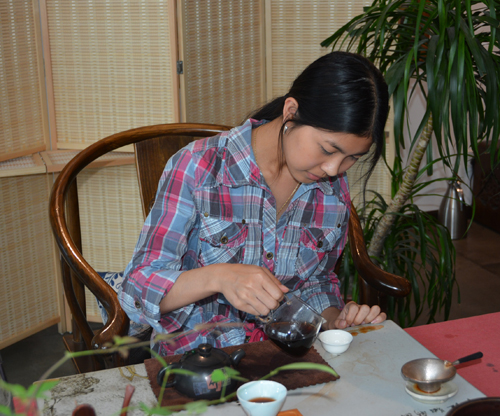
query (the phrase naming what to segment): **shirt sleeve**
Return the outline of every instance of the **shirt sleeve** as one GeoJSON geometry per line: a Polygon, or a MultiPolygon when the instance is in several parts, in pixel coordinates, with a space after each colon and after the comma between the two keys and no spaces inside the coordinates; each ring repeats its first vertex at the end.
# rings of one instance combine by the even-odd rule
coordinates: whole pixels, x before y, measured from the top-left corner
{"type": "Polygon", "coordinates": [[[189,249],[188,240],[196,230],[196,211],[193,198],[195,163],[189,150],[183,149],[168,161],[159,183],[155,203],[143,226],[131,261],[125,270],[123,283],[118,295],[121,304],[130,319],[136,322],[149,324],[159,333],[170,333],[180,328],[191,312],[193,305],[188,305],[161,317],[159,304],[181,273],[183,257],[189,249]]]}

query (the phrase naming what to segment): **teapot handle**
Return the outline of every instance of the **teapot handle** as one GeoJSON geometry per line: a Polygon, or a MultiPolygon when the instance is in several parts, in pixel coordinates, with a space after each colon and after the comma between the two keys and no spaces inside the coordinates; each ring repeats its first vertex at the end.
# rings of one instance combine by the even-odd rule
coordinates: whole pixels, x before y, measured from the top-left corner
{"type": "Polygon", "coordinates": [[[242,358],[245,357],[246,353],[245,350],[241,349],[239,349],[230,354],[231,359],[234,366],[237,366],[242,358]]]}
{"type": "MultiPolygon", "coordinates": [[[[162,387],[164,379],[164,377],[167,371],[171,369],[176,369],[180,368],[180,367],[179,363],[173,363],[165,367],[164,367],[158,372],[157,377],[157,382],[160,387],[162,387]]],[[[174,380],[170,382],[167,381],[164,387],[166,388],[174,386],[175,382],[175,377],[174,380]]]]}

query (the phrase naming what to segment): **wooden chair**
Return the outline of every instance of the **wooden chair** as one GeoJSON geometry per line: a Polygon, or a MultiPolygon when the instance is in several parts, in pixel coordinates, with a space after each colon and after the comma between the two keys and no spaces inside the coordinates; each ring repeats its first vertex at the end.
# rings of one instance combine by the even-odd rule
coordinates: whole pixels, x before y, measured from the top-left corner
{"type": "MultiPolygon", "coordinates": [[[[105,349],[115,335],[124,336],[128,334],[129,320],[119,303],[115,292],[88,263],[82,255],[76,184],[76,177],[84,168],[102,155],[126,145],[134,144],[141,197],[144,216],[148,214],[154,200],[159,179],[167,160],[181,148],[196,138],[212,136],[230,128],[222,125],[195,124],[181,123],[149,126],[134,129],[112,135],[97,142],[82,151],[67,164],[54,183],[50,200],[50,220],[55,238],[62,255],[63,284],[65,293],[73,318],[73,334],[65,337],[66,346],[71,351],[77,351],[93,349],[105,349]],[[94,332],[86,318],[84,287],[89,289],[103,305],[108,315],[108,321],[103,327],[94,332]]],[[[349,226],[349,239],[355,261],[355,265],[363,279],[362,292],[362,301],[369,304],[383,304],[386,295],[399,297],[406,296],[410,291],[410,283],[405,279],[385,272],[373,264],[368,257],[358,216],[353,206],[349,226]]],[[[93,356],[86,360],[75,360],[78,370],[84,372],[126,364],[117,354],[93,356]]]]}
{"type": "MultiPolygon", "coordinates": [[[[63,337],[68,351],[79,351],[93,349],[103,349],[107,343],[112,342],[114,335],[127,336],[129,325],[129,320],[119,303],[115,292],[86,261],[82,254],[82,249],[76,180],[77,174],[102,155],[127,145],[135,144],[141,157],[136,158],[140,181],[140,188],[144,211],[144,216],[148,213],[160,175],[168,159],[178,150],[196,138],[212,136],[230,127],[204,124],[183,124],[156,125],[138,128],[115,134],[105,138],[84,149],[68,163],[59,175],[53,186],[50,201],[50,220],[54,235],[62,255],[62,276],[65,295],[72,314],[73,322],[73,334],[63,337]],[[108,315],[108,322],[101,328],[94,332],[86,317],[85,298],[85,286],[89,289],[102,304],[108,315]]],[[[125,364],[118,355],[106,356],[100,355],[74,360],[79,372],[86,372],[125,364]]]]}

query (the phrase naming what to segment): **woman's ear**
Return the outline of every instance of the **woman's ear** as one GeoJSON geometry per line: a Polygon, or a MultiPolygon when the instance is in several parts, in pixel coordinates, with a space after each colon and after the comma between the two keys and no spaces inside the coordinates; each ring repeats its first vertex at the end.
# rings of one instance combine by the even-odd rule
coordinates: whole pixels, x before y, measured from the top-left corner
{"type": "Polygon", "coordinates": [[[298,110],[298,103],[295,98],[291,97],[287,97],[284,104],[283,109],[283,120],[286,121],[293,119],[298,110]]]}

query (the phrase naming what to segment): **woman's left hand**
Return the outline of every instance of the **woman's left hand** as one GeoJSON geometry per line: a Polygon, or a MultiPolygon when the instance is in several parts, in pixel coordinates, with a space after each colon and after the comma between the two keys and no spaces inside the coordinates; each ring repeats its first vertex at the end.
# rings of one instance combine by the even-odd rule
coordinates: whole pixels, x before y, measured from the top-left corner
{"type": "Polygon", "coordinates": [[[350,326],[371,323],[373,324],[380,323],[386,320],[387,315],[381,311],[380,307],[376,305],[371,307],[367,305],[359,305],[353,301],[347,303],[336,319],[332,323],[330,320],[330,329],[343,329],[350,326]]]}

